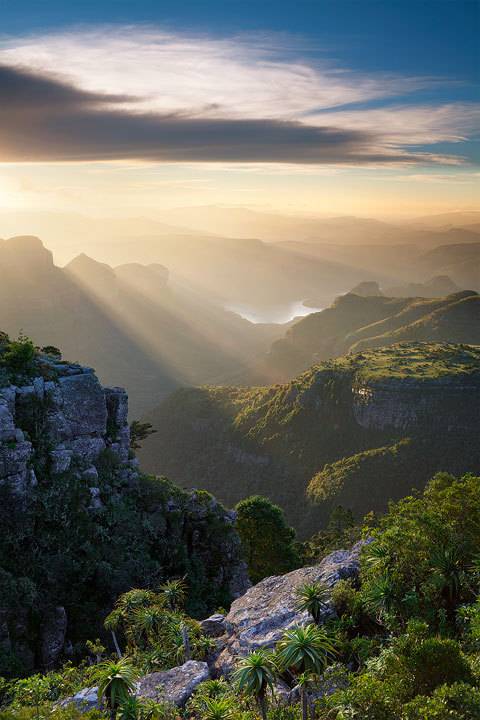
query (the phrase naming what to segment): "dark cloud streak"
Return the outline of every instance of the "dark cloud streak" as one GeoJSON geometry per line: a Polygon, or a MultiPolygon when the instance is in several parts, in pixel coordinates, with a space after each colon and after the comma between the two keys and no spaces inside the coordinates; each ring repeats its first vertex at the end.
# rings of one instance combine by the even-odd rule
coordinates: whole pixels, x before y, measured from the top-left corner
{"type": "Polygon", "coordinates": [[[18,67],[0,66],[0,161],[8,162],[29,161],[62,161],[137,160],[179,162],[223,162],[352,163],[360,164],[415,160],[420,156],[381,149],[378,139],[366,132],[329,127],[308,126],[298,122],[271,120],[206,118],[142,113],[127,109],[133,97],[92,93],[71,86],[54,77],[38,75],[18,67]]]}

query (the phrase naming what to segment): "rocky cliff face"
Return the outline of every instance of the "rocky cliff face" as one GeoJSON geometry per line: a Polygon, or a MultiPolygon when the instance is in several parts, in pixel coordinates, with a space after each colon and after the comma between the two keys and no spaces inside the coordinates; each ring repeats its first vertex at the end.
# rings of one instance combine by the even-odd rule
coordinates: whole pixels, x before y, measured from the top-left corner
{"type": "MultiPolygon", "coordinates": [[[[143,475],[130,448],[127,393],[121,388],[102,387],[92,369],[63,361],[51,354],[37,354],[26,370],[19,373],[0,367],[0,594],[0,676],[14,667],[19,674],[37,668],[50,668],[82,647],[84,638],[102,634],[102,618],[108,613],[119,594],[134,587],[150,587],[171,577],[186,577],[189,588],[189,611],[197,616],[229,602],[250,587],[246,567],[241,557],[240,541],[234,527],[235,514],[222,507],[208,492],[182,491],[167,480],[143,475]]],[[[0,365],[9,341],[2,335],[0,365]]]]}
{"type": "Polygon", "coordinates": [[[405,433],[415,433],[421,427],[461,434],[480,422],[480,381],[478,377],[442,377],[430,381],[419,382],[414,379],[404,378],[400,380],[391,379],[387,382],[359,384],[352,387],[354,417],[359,426],[366,429],[382,431],[391,429],[405,433]]]}
{"type": "Polygon", "coordinates": [[[95,485],[98,474],[96,466],[102,454],[108,449],[118,462],[122,477],[134,479],[137,472],[137,460],[129,458],[128,397],[122,388],[102,388],[92,369],[43,357],[38,360],[38,373],[28,385],[8,385],[0,389],[0,485],[6,485],[19,496],[25,496],[37,482],[36,467],[44,475],[55,477],[71,470],[88,480],[94,503],[98,490],[95,485]]]}

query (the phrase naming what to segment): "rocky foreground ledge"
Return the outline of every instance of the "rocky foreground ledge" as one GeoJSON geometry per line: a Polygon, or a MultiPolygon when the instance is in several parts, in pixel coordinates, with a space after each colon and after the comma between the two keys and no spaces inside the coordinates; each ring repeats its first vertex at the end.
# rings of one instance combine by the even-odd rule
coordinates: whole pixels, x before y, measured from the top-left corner
{"type": "MultiPolygon", "coordinates": [[[[331,553],[318,565],[302,568],[281,576],[270,576],[249,589],[233,603],[227,616],[216,614],[200,622],[203,632],[216,639],[217,649],[208,662],[188,661],[182,665],[163,672],[151,673],[141,678],[137,686],[137,697],[174,704],[183,707],[198,685],[212,677],[229,676],[238,657],[246,655],[258,647],[273,648],[286,629],[312,622],[308,614],[297,610],[296,589],[303,584],[321,581],[328,587],[333,588],[339,580],[354,579],[358,576],[360,551],[363,543],[359,542],[348,551],[342,550],[331,553]]],[[[81,709],[88,710],[99,707],[96,688],[87,688],[62,702],[62,707],[74,703],[81,709]]],[[[327,601],[323,614],[323,621],[331,617],[335,612],[331,603],[327,601]]],[[[289,688],[277,688],[279,695],[287,695],[289,688]]]]}

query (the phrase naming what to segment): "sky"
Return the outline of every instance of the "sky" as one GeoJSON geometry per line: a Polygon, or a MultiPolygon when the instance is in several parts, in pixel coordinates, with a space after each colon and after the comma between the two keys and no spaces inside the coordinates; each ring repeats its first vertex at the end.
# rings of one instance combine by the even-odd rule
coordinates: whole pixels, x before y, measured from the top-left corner
{"type": "Polygon", "coordinates": [[[96,216],[141,214],[159,218],[163,209],[194,205],[233,205],[292,213],[369,215],[378,217],[405,216],[478,208],[480,174],[479,35],[479,3],[472,0],[266,0],[126,1],[0,0],[0,210],[80,211],[96,216]]]}

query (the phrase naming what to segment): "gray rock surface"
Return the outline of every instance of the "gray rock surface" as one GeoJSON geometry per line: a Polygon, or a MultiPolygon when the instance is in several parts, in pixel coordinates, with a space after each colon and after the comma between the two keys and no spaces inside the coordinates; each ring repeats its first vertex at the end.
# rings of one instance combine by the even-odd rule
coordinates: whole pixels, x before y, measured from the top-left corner
{"type": "Polygon", "coordinates": [[[198,685],[211,677],[207,663],[190,660],[180,666],[167,671],[152,673],[143,677],[137,685],[137,697],[153,699],[158,702],[165,702],[174,704],[183,707],[198,685]]]}
{"type": "MultiPolygon", "coordinates": [[[[359,555],[362,543],[357,543],[350,551],[336,551],[325,557],[319,565],[299,569],[282,576],[269,577],[252,587],[241,597],[233,602],[230,611],[225,619],[226,635],[223,648],[215,664],[216,672],[227,673],[232,669],[236,657],[247,654],[258,647],[273,647],[287,629],[312,622],[307,612],[299,612],[297,608],[296,588],[303,584],[321,581],[331,588],[341,579],[356,578],[359,570],[359,555]]],[[[325,619],[333,614],[332,606],[328,602],[324,614],[325,619]]]]}
{"type": "MultiPolygon", "coordinates": [[[[240,598],[234,602],[228,615],[215,614],[200,622],[204,634],[217,638],[222,651],[212,669],[214,675],[227,675],[231,671],[238,656],[244,655],[257,647],[273,647],[286,629],[312,622],[307,613],[297,612],[295,589],[306,582],[322,581],[331,588],[341,579],[354,578],[358,575],[360,550],[364,543],[360,542],[348,551],[336,551],[325,557],[321,564],[296,570],[283,576],[271,576],[252,587],[240,598]]],[[[199,684],[210,678],[209,666],[205,662],[189,661],[167,671],[148,674],[138,681],[136,691],[137,697],[173,704],[182,708],[199,684]]],[[[345,673],[342,665],[326,669],[314,697],[320,697],[346,685],[345,673]]],[[[96,688],[87,688],[60,703],[64,706],[74,702],[80,709],[87,710],[98,707],[96,688]]],[[[298,700],[298,688],[291,688],[281,679],[275,683],[273,692],[277,702],[287,704],[298,700]]],[[[333,614],[332,607],[327,607],[324,614],[325,618],[333,614]]]]}
{"type": "Polygon", "coordinates": [[[90,688],[85,688],[81,690],[74,695],[65,699],[57,704],[61,707],[66,707],[70,705],[75,704],[80,711],[85,712],[95,709],[102,709],[102,705],[98,699],[98,687],[92,687],[90,688]]]}
{"type": "Polygon", "coordinates": [[[67,628],[67,615],[64,607],[58,606],[45,615],[41,627],[41,636],[40,658],[43,667],[47,669],[53,667],[62,653],[65,642],[65,636],[67,628]]]}
{"type": "Polygon", "coordinates": [[[120,471],[133,480],[137,475],[137,469],[129,460],[128,396],[122,388],[102,388],[92,369],[44,358],[39,361],[40,371],[56,378],[47,380],[41,375],[35,376],[29,385],[20,386],[10,385],[0,389],[0,485],[5,484],[17,495],[26,495],[37,479],[30,469],[35,453],[35,439],[32,435],[36,434],[49,444],[49,472],[51,476],[60,475],[75,468],[86,483],[95,484],[98,476],[95,465],[103,451],[107,448],[116,456],[120,471]],[[28,441],[24,435],[27,430],[29,434],[28,441]]]}
{"type": "Polygon", "coordinates": [[[203,633],[204,634],[210,637],[219,637],[225,634],[226,631],[225,616],[219,613],[217,613],[199,622],[200,626],[203,633]]]}

